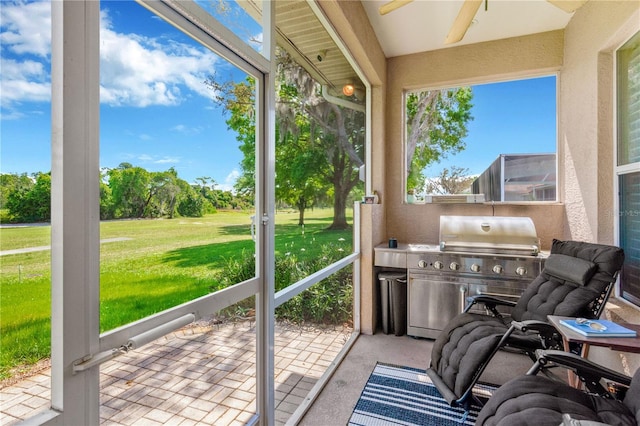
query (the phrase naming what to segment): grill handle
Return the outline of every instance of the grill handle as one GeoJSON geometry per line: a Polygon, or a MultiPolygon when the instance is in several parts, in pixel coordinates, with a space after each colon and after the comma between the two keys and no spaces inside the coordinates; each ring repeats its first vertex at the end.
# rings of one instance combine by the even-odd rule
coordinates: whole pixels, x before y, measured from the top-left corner
{"type": "Polygon", "coordinates": [[[539,253],[539,246],[534,244],[529,246],[508,244],[498,244],[500,243],[491,244],[472,242],[460,243],[440,241],[440,251],[480,252],[491,253],[520,253],[531,256],[537,256],[539,253]]]}
{"type": "Polygon", "coordinates": [[[459,289],[459,312],[462,313],[465,311],[466,305],[466,298],[468,290],[466,284],[465,286],[461,286],[459,289]]]}

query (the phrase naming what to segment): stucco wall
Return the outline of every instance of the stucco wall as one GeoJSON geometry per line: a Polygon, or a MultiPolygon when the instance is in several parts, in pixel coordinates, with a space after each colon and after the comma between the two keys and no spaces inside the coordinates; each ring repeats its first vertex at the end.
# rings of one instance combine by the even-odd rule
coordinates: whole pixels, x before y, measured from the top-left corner
{"type": "Polygon", "coordinates": [[[565,238],[570,238],[611,244],[615,242],[614,229],[614,158],[613,57],[613,51],[640,29],[640,20],[638,13],[640,2],[634,1],[611,2],[591,1],[577,11],[565,30],[564,66],[561,73],[559,107],[559,125],[560,130],[558,151],[561,178],[564,182],[563,201],[565,205],[566,217],[565,238]]]}
{"type": "Polygon", "coordinates": [[[439,236],[439,216],[443,214],[472,215],[530,216],[533,220],[542,242],[543,249],[549,249],[552,239],[564,235],[564,219],[563,206],[559,203],[539,205],[533,204],[522,205],[512,204],[488,205],[481,204],[465,205],[433,205],[403,204],[403,119],[402,100],[405,89],[431,88],[499,81],[557,73],[561,70],[563,54],[563,31],[553,31],[534,35],[415,54],[388,59],[387,112],[385,156],[386,160],[386,175],[383,197],[385,205],[388,236],[394,236],[403,242],[420,242],[437,243],[439,236]]]}
{"type": "MultiPolygon", "coordinates": [[[[616,49],[640,29],[640,1],[609,2],[590,1],[577,11],[565,31],[564,64],[561,75],[559,110],[560,135],[558,149],[561,177],[565,183],[564,200],[566,215],[565,237],[611,244],[617,243],[615,232],[615,184],[614,180],[615,150],[614,66],[616,49]]],[[[630,375],[640,366],[640,356],[610,351],[605,348],[592,348],[588,358],[630,375]]],[[[611,297],[604,315],[614,321],[623,320],[640,324],[640,311],[617,297],[611,297]]]]}

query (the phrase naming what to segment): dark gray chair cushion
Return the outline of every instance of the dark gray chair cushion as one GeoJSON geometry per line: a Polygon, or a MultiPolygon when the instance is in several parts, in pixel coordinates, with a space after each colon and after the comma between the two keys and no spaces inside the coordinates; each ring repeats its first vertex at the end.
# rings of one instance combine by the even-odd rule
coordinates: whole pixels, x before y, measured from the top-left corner
{"type": "MultiPolygon", "coordinates": [[[[563,423],[563,414],[569,414],[572,419],[599,422],[611,425],[637,425],[636,414],[623,402],[588,394],[582,391],[570,387],[566,384],[551,380],[543,376],[521,376],[506,383],[495,392],[480,412],[476,421],[476,425],[498,426],[513,425],[557,426],[563,423]]],[[[640,380],[636,377],[633,382],[637,385],[640,380]]]]}
{"type": "Polygon", "coordinates": [[[640,367],[635,373],[631,383],[630,387],[627,391],[626,395],[624,399],[624,403],[635,415],[636,420],[637,424],[640,424],[640,367]]]}
{"type": "MultiPolygon", "coordinates": [[[[616,247],[580,242],[569,242],[553,240],[551,255],[560,255],[574,258],[578,261],[568,261],[563,257],[559,257],[552,261],[552,272],[561,275],[562,263],[567,265],[567,274],[571,279],[559,278],[545,270],[528,286],[512,312],[512,317],[507,321],[487,315],[464,313],[455,317],[440,334],[434,343],[431,356],[431,366],[427,372],[432,379],[435,374],[439,379],[433,380],[440,392],[450,404],[457,399],[462,398],[464,394],[477,380],[478,373],[493,355],[502,337],[509,328],[512,320],[519,321],[532,320],[547,321],[547,315],[593,318],[594,314],[590,309],[592,303],[598,300],[611,283],[616,272],[621,268],[624,258],[623,250],[616,247]],[[577,283],[572,280],[583,281],[590,275],[590,279],[584,282],[577,283]]],[[[535,334],[523,333],[515,330],[505,343],[509,346],[532,351],[542,348],[539,337],[535,334]]]]}
{"type": "Polygon", "coordinates": [[[545,260],[545,269],[546,273],[560,280],[582,285],[586,285],[596,271],[598,266],[593,262],[578,258],[562,254],[552,254],[545,260]]]}
{"type": "Polygon", "coordinates": [[[617,271],[621,268],[624,258],[622,249],[610,246],[581,242],[553,240],[550,258],[559,255],[576,258],[573,262],[566,261],[564,257],[551,259],[551,273],[547,270],[546,263],[543,271],[526,289],[512,313],[513,319],[517,321],[532,320],[546,321],[548,315],[554,315],[592,318],[594,314],[589,311],[590,306],[609,285],[617,271]],[[567,266],[567,270],[564,275],[570,275],[573,279],[559,278],[553,274],[563,274],[557,271],[562,268],[562,258],[567,266]],[[580,281],[589,274],[591,278],[582,284],[571,280],[580,281]]]}

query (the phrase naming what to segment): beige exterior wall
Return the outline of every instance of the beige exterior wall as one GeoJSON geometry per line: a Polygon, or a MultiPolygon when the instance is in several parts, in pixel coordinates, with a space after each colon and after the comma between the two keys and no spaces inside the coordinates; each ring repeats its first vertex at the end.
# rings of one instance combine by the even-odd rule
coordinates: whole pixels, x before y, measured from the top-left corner
{"type": "MultiPolygon", "coordinates": [[[[563,200],[566,214],[564,238],[584,240],[610,244],[617,243],[615,207],[615,180],[614,176],[615,154],[615,99],[614,95],[615,79],[614,70],[616,49],[640,29],[640,1],[622,1],[616,2],[590,1],[577,11],[565,31],[564,64],[561,75],[559,106],[560,133],[558,151],[560,177],[564,183],[563,200]]],[[[630,375],[640,366],[640,356],[610,351],[605,348],[592,348],[588,358],[630,375]]],[[[613,296],[604,312],[608,318],[615,321],[624,320],[640,324],[640,310],[613,296]]]]}
{"type": "Polygon", "coordinates": [[[634,1],[611,2],[591,1],[577,11],[565,31],[564,64],[561,75],[559,109],[560,130],[558,151],[561,177],[564,183],[563,200],[566,213],[565,238],[613,244],[615,240],[614,231],[614,122],[614,50],[640,29],[640,20],[638,13],[640,2],[634,1]]]}
{"type": "Polygon", "coordinates": [[[563,51],[563,30],[534,35],[440,50],[388,59],[386,146],[387,167],[384,193],[388,236],[394,236],[402,242],[413,243],[438,243],[439,234],[439,215],[481,215],[528,216],[532,218],[540,235],[543,249],[549,249],[552,239],[564,235],[564,218],[563,207],[560,203],[546,204],[499,204],[435,205],[405,204],[403,190],[403,95],[406,90],[422,88],[437,88],[509,80],[558,73],[562,67],[563,51]]]}

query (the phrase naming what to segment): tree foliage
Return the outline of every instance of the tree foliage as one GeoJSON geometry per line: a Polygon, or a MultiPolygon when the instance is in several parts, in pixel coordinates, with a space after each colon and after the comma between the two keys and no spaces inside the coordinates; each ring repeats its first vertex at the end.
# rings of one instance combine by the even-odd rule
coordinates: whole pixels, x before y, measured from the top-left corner
{"type": "MultiPolygon", "coordinates": [[[[50,220],[51,206],[51,177],[50,173],[37,173],[34,181],[29,185],[25,179],[17,178],[12,181],[18,183],[14,185],[13,190],[7,194],[7,198],[5,208],[9,210],[10,219],[15,222],[42,222],[50,220]]],[[[10,178],[6,178],[7,183],[13,180],[10,178]]],[[[3,187],[3,193],[5,188],[3,187]]]]}
{"type": "Polygon", "coordinates": [[[9,194],[18,191],[22,191],[29,190],[35,184],[35,179],[29,176],[25,173],[21,174],[0,174],[0,209],[5,209],[9,194]]]}
{"type": "MultiPolygon", "coordinates": [[[[252,201],[246,197],[236,195],[231,192],[213,188],[216,184],[209,178],[199,178],[197,184],[191,184],[179,178],[175,169],[159,172],[151,172],[127,163],[123,163],[114,169],[100,171],[100,219],[151,218],[183,216],[188,217],[200,217],[208,213],[213,213],[218,209],[246,209],[252,207],[252,201]]],[[[51,215],[51,173],[37,173],[33,176],[10,174],[0,174],[0,189],[2,193],[4,210],[2,221],[15,222],[49,222],[51,215]]]]}
{"type": "Polygon", "coordinates": [[[469,192],[472,183],[476,178],[472,176],[467,168],[463,168],[456,166],[450,167],[452,169],[444,168],[437,177],[427,180],[425,190],[427,194],[459,194],[465,192],[469,192]]]}
{"type": "Polygon", "coordinates": [[[285,132],[295,134],[301,130],[297,117],[301,115],[308,120],[310,127],[310,138],[319,148],[318,152],[324,154],[327,167],[320,171],[320,177],[332,186],[329,195],[333,197],[333,222],[329,229],[344,229],[348,227],[346,219],[346,208],[349,195],[359,182],[359,167],[364,164],[365,114],[356,110],[339,106],[326,100],[321,94],[322,88],[303,67],[296,62],[284,51],[280,49],[277,60],[281,85],[290,89],[285,93],[293,93],[292,101],[277,103],[277,112],[281,135],[285,132]]]}
{"type": "MultiPolygon", "coordinates": [[[[358,167],[363,164],[364,136],[364,113],[344,108],[328,102],[321,96],[321,87],[305,70],[288,56],[283,50],[279,50],[277,57],[278,64],[276,110],[276,195],[279,201],[298,209],[300,214],[299,223],[304,225],[304,211],[322,200],[333,197],[334,217],[331,228],[340,229],[347,227],[346,216],[346,205],[349,194],[358,183],[358,167]]],[[[250,193],[255,190],[255,109],[254,84],[251,79],[238,83],[223,80],[214,75],[208,79],[207,84],[213,91],[216,102],[225,109],[229,116],[227,123],[229,127],[237,132],[237,139],[244,157],[241,163],[242,173],[235,186],[239,193],[250,193]]]]}
{"type": "Polygon", "coordinates": [[[464,139],[468,135],[467,124],[472,118],[471,113],[473,92],[469,86],[452,89],[432,90],[408,94],[406,102],[407,131],[406,144],[406,163],[407,189],[411,189],[423,187],[425,183],[425,178],[422,174],[423,170],[429,165],[439,161],[451,153],[461,152],[466,146],[464,139]]]}

